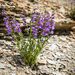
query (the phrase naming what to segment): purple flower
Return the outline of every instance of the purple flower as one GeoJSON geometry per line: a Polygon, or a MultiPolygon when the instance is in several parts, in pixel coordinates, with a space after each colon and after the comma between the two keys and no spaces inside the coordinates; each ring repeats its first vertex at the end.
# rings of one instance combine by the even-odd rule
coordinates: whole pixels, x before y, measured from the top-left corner
{"type": "Polygon", "coordinates": [[[4,24],[7,28],[9,25],[9,21],[4,21],[4,24]]]}
{"type": "Polygon", "coordinates": [[[38,31],[36,27],[37,26],[33,27],[32,28],[32,33],[34,37],[37,37],[38,31]]]}
{"type": "Polygon", "coordinates": [[[44,22],[44,17],[42,15],[39,19],[38,24],[42,26],[44,22]]]}
{"type": "Polygon", "coordinates": [[[47,16],[45,18],[46,21],[50,20],[50,18],[51,17],[47,16]]]}
{"type": "Polygon", "coordinates": [[[35,12],[32,14],[31,21],[32,22],[34,22],[32,23],[36,22],[36,21],[38,18],[40,14],[41,13],[35,12]]]}
{"type": "Polygon", "coordinates": [[[44,36],[48,36],[49,34],[53,34],[54,33],[55,25],[54,17],[55,19],[54,14],[50,15],[47,11],[44,15],[39,15],[35,14],[31,17],[33,17],[32,20],[33,18],[32,23],[36,24],[35,25],[32,29],[32,32],[34,36],[39,36],[37,34],[44,36]],[[36,19],[37,19],[37,20],[36,21],[36,19]]]}
{"type": "Polygon", "coordinates": [[[11,28],[9,21],[9,17],[7,15],[4,19],[4,25],[5,25],[7,29],[7,33],[10,34],[11,34],[12,31],[11,28]]]}
{"type": "MultiPolygon", "coordinates": [[[[32,26],[31,33],[33,36],[33,37],[37,37],[41,35],[42,36],[48,36],[49,34],[53,34],[54,33],[55,25],[54,17],[55,19],[54,14],[50,15],[47,11],[45,14],[40,14],[36,12],[34,12],[31,18],[31,24],[35,24],[32,26]]],[[[12,31],[13,29],[13,31],[18,33],[21,32],[20,24],[16,19],[14,16],[11,21],[10,21],[8,16],[7,15],[4,19],[4,23],[8,31],[8,33],[11,33],[12,31]]],[[[25,16],[21,16],[21,17],[23,21],[23,25],[26,25],[26,20],[25,16]]],[[[30,30],[30,29],[29,28],[29,30],[30,30]]]]}
{"type": "Polygon", "coordinates": [[[4,25],[6,26],[8,34],[11,34],[12,32],[13,31],[18,33],[21,32],[20,25],[18,21],[17,22],[14,16],[13,19],[10,21],[8,16],[7,15],[4,19],[4,25]]]}
{"type": "Polygon", "coordinates": [[[43,25],[39,25],[38,27],[39,29],[43,29],[43,25]]]}
{"type": "Polygon", "coordinates": [[[14,31],[18,33],[19,32],[21,32],[20,25],[18,21],[15,21],[15,24],[14,31]]]}
{"type": "Polygon", "coordinates": [[[11,25],[14,30],[14,32],[18,32],[17,33],[21,32],[20,25],[21,24],[17,21],[16,20],[14,16],[11,22],[11,25]]]}
{"type": "Polygon", "coordinates": [[[48,27],[43,29],[45,30],[43,31],[49,32],[50,30],[48,27]]]}
{"type": "Polygon", "coordinates": [[[54,34],[54,31],[53,30],[49,33],[54,34]]]}
{"type": "Polygon", "coordinates": [[[2,11],[2,16],[6,16],[6,12],[4,8],[2,11]]]}
{"type": "Polygon", "coordinates": [[[38,16],[33,15],[31,19],[31,22],[35,22],[37,17],[38,16]]]}
{"type": "Polygon", "coordinates": [[[49,21],[45,23],[46,26],[50,26],[50,22],[49,21]]]}
{"type": "Polygon", "coordinates": [[[16,20],[14,16],[13,18],[10,22],[13,28],[14,27],[16,26],[16,20]]]}
{"type": "Polygon", "coordinates": [[[26,25],[26,19],[24,15],[21,16],[21,17],[23,21],[23,25],[26,25]]]}
{"type": "Polygon", "coordinates": [[[32,33],[34,34],[34,38],[37,38],[37,33],[32,33]]]}
{"type": "Polygon", "coordinates": [[[8,28],[7,29],[7,33],[10,34],[11,34],[12,31],[10,27],[8,28]]]}
{"type": "Polygon", "coordinates": [[[42,32],[42,34],[43,36],[47,36],[49,34],[46,32],[42,32]]]}
{"type": "Polygon", "coordinates": [[[51,22],[52,26],[51,29],[54,30],[55,28],[55,21],[53,19],[51,22]]]}
{"type": "Polygon", "coordinates": [[[5,16],[3,20],[5,21],[9,20],[9,16],[6,16],[6,18],[5,16]]]}
{"type": "Polygon", "coordinates": [[[56,29],[55,28],[54,24],[52,27],[52,30],[56,29]]]}

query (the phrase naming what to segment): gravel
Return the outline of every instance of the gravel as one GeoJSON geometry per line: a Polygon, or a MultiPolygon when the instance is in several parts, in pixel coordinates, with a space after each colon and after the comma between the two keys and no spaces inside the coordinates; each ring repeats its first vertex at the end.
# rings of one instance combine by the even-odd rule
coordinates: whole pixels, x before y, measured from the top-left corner
{"type": "Polygon", "coordinates": [[[22,60],[18,51],[17,50],[15,51],[11,43],[12,42],[5,41],[7,40],[0,40],[0,75],[75,75],[75,40],[73,36],[75,35],[73,34],[74,35],[69,34],[71,35],[64,35],[58,36],[60,35],[54,35],[50,37],[47,43],[44,47],[42,51],[39,56],[38,55],[37,62],[38,64],[33,69],[28,66],[26,66],[22,60]],[[13,48],[11,49],[12,48],[7,48],[8,46],[9,45],[13,48]]]}

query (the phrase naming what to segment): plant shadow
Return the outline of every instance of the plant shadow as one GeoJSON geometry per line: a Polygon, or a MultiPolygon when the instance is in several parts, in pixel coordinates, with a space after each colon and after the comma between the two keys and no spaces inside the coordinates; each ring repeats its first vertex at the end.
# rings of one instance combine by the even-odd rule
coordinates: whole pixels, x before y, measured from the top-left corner
{"type": "Polygon", "coordinates": [[[65,35],[69,36],[71,34],[72,30],[59,30],[61,31],[58,30],[57,29],[53,35],[54,35],[63,36],[61,35],[67,36],[65,35]]]}
{"type": "Polygon", "coordinates": [[[23,61],[21,56],[19,55],[13,55],[12,57],[14,62],[16,65],[16,67],[24,67],[26,65],[23,61]]]}
{"type": "Polygon", "coordinates": [[[33,70],[38,70],[38,64],[37,64],[30,66],[24,63],[23,58],[19,55],[16,55],[12,56],[14,63],[15,61],[16,67],[20,67],[23,68],[27,66],[28,67],[32,69],[33,70]]]}

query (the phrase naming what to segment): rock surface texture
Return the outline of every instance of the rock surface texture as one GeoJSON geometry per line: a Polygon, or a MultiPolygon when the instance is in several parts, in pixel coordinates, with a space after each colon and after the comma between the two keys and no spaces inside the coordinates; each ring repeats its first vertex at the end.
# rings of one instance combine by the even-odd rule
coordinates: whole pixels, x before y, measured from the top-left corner
{"type": "MultiPolygon", "coordinates": [[[[66,18],[65,16],[65,12],[66,13],[70,12],[70,9],[74,7],[75,3],[75,1],[73,0],[69,1],[71,0],[59,0],[61,1],[55,0],[0,0],[0,13],[2,11],[2,7],[4,7],[5,8],[8,15],[11,16],[15,16],[17,20],[21,23],[21,27],[22,26],[22,22],[21,18],[20,18],[23,13],[26,17],[27,22],[29,22],[30,18],[30,16],[33,12],[35,8],[37,12],[41,12],[41,13],[45,11],[52,12],[56,13],[55,14],[55,21],[57,22],[56,27],[55,29],[58,30],[62,30],[60,29],[65,30],[71,30],[75,31],[75,21],[73,22],[70,18],[66,18]]],[[[6,39],[10,40],[11,39],[10,35],[9,38],[6,34],[6,30],[4,24],[3,26],[3,21],[1,13],[0,14],[0,19],[1,17],[0,22],[0,38],[2,39],[6,39]]]]}
{"type": "MultiPolygon", "coordinates": [[[[55,35],[50,36],[49,40],[48,41],[45,45],[41,53],[38,57],[37,59],[37,63],[33,68],[29,68],[31,67],[25,65],[24,62],[23,62],[18,50],[16,49],[18,48],[14,48],[12,42],[10,41],[6,41],[6,39],[1,40],[3,39],[1,38],[6,38],[11,39],[11,36],[6,35],[5,37],[6,32],[5,28],[3,24],[2,18],[1,17],[1,13],[0,14],[0,75],[75,75],[75,22],[74,23],[74,27],[72,27],[72,29],[74,32],[74,33],[72,32],[73,33],[66,31],[62,32],[61,30],[58,34],[60,35],[53,34],[55,35]]],[[[29,19],[30,14],[34,12],[32,11],[36,8],[38,12],[44,12],[46,10],[50,12],[55,11],[56,22],[62,22],[60,21],[65,22],[63,21],[68,22],[69,22],[69,18],[68,20],[65,16],[65,14],[68,10],[69,13],[71,7],[73,8],[75,4],[75,0],[13,0],[14,2],[15,3],[11,2],[8,2],[12,0],[0,0],[0,13],[1,11],[1,6],[3,6],[6,8],[7,14],[11,16],[15,16],[17,20],[21,22],[20,17],[21,14],[23,14],[28,18],[28,23],[30,18],[29,19]],[[32,2],[33,1],[35,2],[32,2]]],[[[61,28],[59,29],[64,29],[63,25],[60,24],[58,27],[58,30],[60,26],[61,28]]],[[[71,24],[67,24],[66,28],[69,28],[67,27],[71,26],[71,24]]]]}
{"type": "Polygon", "coordinates": [[[75,75],[75,36],[74,38],[75,34],[70,34],[68,35],[54,35],[50,37],[47,43],[44,47],[41,53],[38,57],[37,60],[38,64],[33,68],[31,68],[25,65],[23,62],[17,49],[14,49],[12,43],[8,41],[2,40],[0,40],[0,75],[75,75]]]}

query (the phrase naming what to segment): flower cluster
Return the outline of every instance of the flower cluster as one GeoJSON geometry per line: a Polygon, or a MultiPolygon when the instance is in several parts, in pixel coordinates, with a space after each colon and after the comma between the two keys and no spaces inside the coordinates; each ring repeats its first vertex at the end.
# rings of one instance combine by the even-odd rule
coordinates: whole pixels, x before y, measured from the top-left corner
{"type": "Polygon", "coordinates": [[[15,17],[11,20],[13,21],[9,21],[11,22],[12,29],[13,27],[14,32],[20,33],[21,31],[20,27],[20,23],[15,19],[15,17]]]}
{"type": "Polygon", "coordinates": [[[20,33],[21,31],[20,27],[20,23],[18,21],[17,22],[15,18],[11,18],[13,19],[11,21],[9,16],[6,16],[4,19],[4,25],[6,26],[8,34],[12,34],[10,33],[15,32],[20,33]]]}
{"type": "Polygon", "coordinates": [[[13,32],[17,32],[17,33],[21,32],[20,25],[20,23],[14,18],[16,17],[11,17],[7,16],[6,12],[3,8],[2,13],[3,17],[4,15],[4,24],[6,27],[8,35],[9,34],[11,34],[13,32]]]}
{"type": "MultiPolygon", "coordinates": [[[[31,33],[33,37],[44,36],[48,36],[49,34],[53,34],[54,33],[55,25],[54,17],[55,19],[54,14],[50,14],[49,12],[44,13],[46,14],[41,14],[37,12],[34,12],[31,18],[31,22],[30,20],[31,23],[29,23],[33,26],[30,26],[31,28],[30,34],[31,33]]],[[[16,19],[15,17],[10,17],[6,15],[5,15],[4,22],[5,25],[7,29],[8,34],[11,34],[12,31],[20,33],[18,32],[21,32],[20,25],[20,24],[16,19]]],[[[21,18],[23,22],[23,26],[24,25],[28,24],[26,23],[26,19],[24,15],[22,15],[21,18]]],[[[6,14],[4,9],[2,13],[4,13],[2,14],[6,14]]]]}
{"type": "Polygon", "coordinates": [[[9,23],[9,17],[7,15],[4,19],[4,24],[6,27],[8,34],[11,34],[12,30],[11,29],[11,25],[9,23]]]}
{"type": "Polygon", "coordinates": [[[34,13],[32,16],[31,22],[35,25],[32,26],[32,34],[35,36],[33,37],[37,37],[39,35],[44,36],[48,36],[49,34],[53,34],[54,32],[55,27],[54,14],[49,14],[47,11],[46,13],[42,15],[38,13],[34,13]]]}

